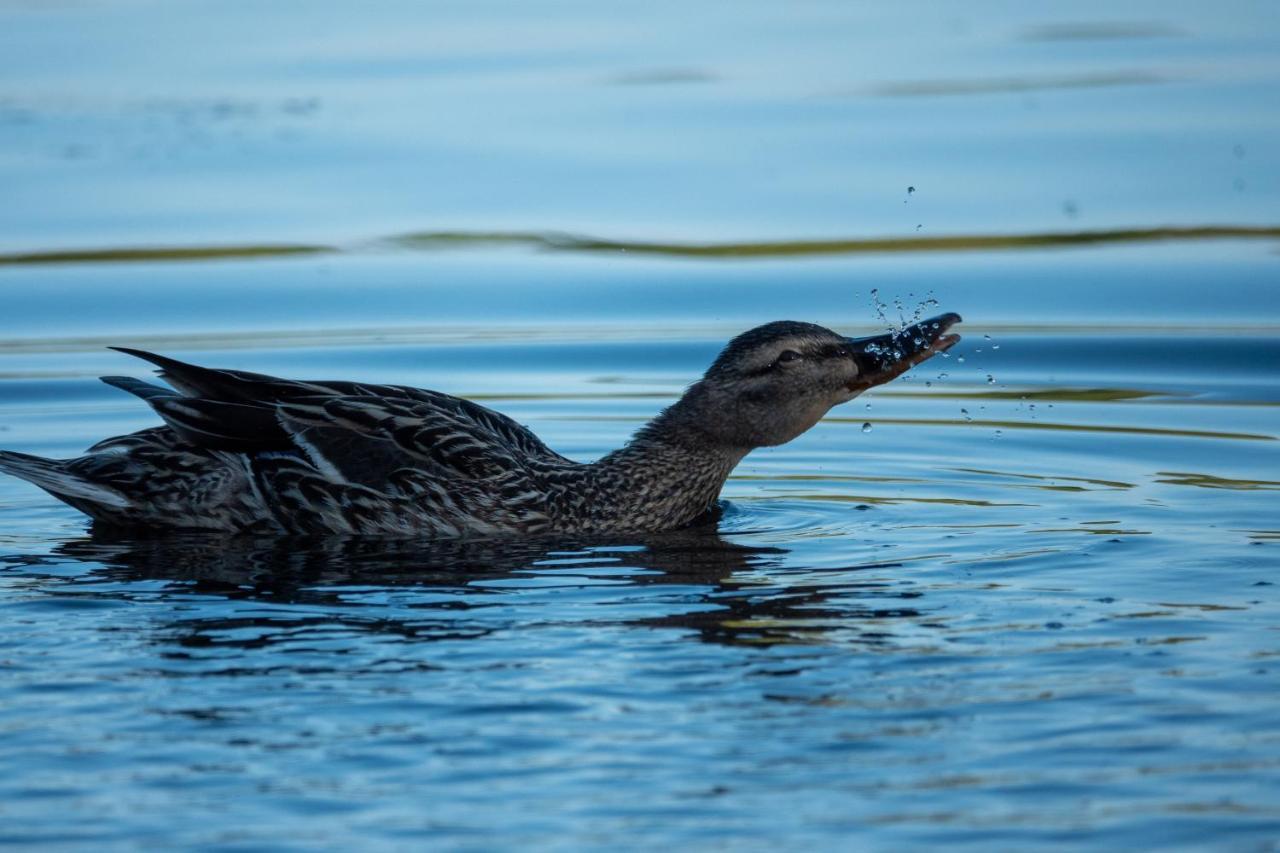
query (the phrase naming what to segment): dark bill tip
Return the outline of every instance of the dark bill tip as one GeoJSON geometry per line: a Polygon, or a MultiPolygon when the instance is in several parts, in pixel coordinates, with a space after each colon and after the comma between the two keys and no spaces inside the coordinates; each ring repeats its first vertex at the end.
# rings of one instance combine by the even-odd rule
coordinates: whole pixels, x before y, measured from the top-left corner
{"type": "Polygon", "coordinates": [[[938,353],[951,348],[960,340],[959,335],[949,334],[949,328],[962,321],[960,314],[949,312],[919,322],[886,334],[849,340],[860,369],[859,386],[864,388],[885,383],[938,353]]]}

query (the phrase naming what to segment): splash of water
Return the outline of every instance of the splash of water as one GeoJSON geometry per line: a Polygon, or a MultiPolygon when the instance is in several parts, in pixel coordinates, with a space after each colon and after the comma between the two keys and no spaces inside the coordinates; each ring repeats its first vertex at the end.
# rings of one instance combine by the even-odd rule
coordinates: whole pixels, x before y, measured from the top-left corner
{"type": "MultiPolygon", "coordinates": [[[[894,296],[891,304],[883,299],[879,288],[871,288],[870,297],[879,323],[892,335],[896,338],[907,328],[925,318],[927,313],[938,306],[939,302],[930,290],[923,299],[916,301],[915,307],[908,311],[906,302],[900,297],[894,296]],[[895,312],[897,316],[896,321],[891,318],[895,312]]],[[[908,299],[915,299],[915,293],[907,293],[908,299]]],[[[917,339],[916,344],[921,344],[917,339]]]]}

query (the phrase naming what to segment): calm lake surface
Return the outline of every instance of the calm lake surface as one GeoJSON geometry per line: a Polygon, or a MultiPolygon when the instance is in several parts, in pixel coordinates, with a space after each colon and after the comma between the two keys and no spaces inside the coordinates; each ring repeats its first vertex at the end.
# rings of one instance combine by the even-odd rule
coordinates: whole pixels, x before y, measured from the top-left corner
{"type": "Polygon", "coordinates": [[[571,458],[590,460],[617,446],[699,375],[729,337],[757,323],[786,317],[868,334],[923,312],[959,311],[965,340],[949,354],[842,408],[794,443],[749,455],[728,484],[715,527],[640,539],[447,542],[92,538],[81,515],[20,481],[0,478],[0,845],[223,850],[588,848],[817,849],[1167,847],[1273,850],[1280,841],[1280,18],[1268,3],[958,4],[452,4],[8,3],[0,13],[0,448],[59,457],[157,421],[147,407],[95,378],[147,370],[105,346],[131,344],[214,365],[292,376],[413,384],[462,395],[511,414],[571,458]]]}

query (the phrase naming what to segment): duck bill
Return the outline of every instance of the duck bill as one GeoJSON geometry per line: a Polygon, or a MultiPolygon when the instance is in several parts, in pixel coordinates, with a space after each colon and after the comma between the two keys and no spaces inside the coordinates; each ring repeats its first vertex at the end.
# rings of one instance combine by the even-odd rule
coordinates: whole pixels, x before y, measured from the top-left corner
{"type": "Polygon", "coordinates": [[[938,353],[948,350],[960,340],[960,335],[948,333],[950,328],[962,320],[956,313],[948,313],[913,324],[897,331],[870,337],[850,339],[849,343],[859,367],[859,375],[850,386],[850,390],[861,391],[890,381],[938,353]]]}

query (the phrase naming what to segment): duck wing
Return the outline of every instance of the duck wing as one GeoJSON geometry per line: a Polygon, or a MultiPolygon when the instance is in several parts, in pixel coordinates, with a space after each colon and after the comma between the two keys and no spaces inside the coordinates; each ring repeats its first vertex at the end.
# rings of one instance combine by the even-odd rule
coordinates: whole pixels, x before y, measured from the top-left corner
{"type": "Polygon", "coordinates": [[[410,496],[328,477],[299,452],[229,453],[192,444],[171,428],[161,426],[102,441],[74,460],[40,460],[59,474],[58,482],[45,486],[61,499],[81,509],[109,528],[165,528],[326,534],[414,534],[459,535],[468,529],[457,518],[433,506],[429,513],[410,496]],[[105,500],[102,495],[118,496],[118,500],[105,500]]]}
{"type": "Polygon", "coordinates": [[[380,482],[399,468],[409,468],[452,480],[496,482],[515,475],[530,475],[538,461],[463,410],[426,401],[368,396],[309,397],[276,406],[279,423],[289,433],[291,441],[321,468],[331,468],[344,479],[364,483],[372,476],[380,482]]]}
{"type": "Polygon", "coordinates": [[[531,432],[508,417],[469,401],[425,389],[334,381],[293,381],[255,373],[204,368],[142,351],[126,351],[158,365],[171,388],[128,377],[103,377],[104,381],[146,400],[168,426],[99,443],[84,457],[85,475],[107,482],[129,497],[134,515],[149,524],[155,508],[166,508],[165,526],[192,526],[178,516],[199,509],[198,525],[235,530],[266,523],[291,532],[383,533],[414,531],[446,535],[517,530],[536,533],[549,523],[546,504],[547,483],[576,464],[551,450],[531,432]],[[194,495],[209,495],[196,506],[177,505],[194,495]]]}
{"type": "Polygon", "coordinates": [[[125,377],[103,377],[104,381],[145,399],[175,431],[192,443],[209,448],[245,452],[288,449],[296,445],[304,429],[315,439],[322,438],[331,455],[344,456],[340,445],[354,443],[356,435],[391,441],[405,451],[422,454],[433,437],[446,444],[426,456],[478,460],[480,448],[488,448],[490,464],[505,453],[515,458],[562,464],[570,461],[545,445],[536,435],[507,416],[470,401],[441,393],[412,387],[340,381],[296,381],[243,371],[207,368],[141,350],[116,347],[118,351],[147,360],[160,368],[158,372],[176,391],[125,377]],[[304,421],[302,428],[282,413],[290,405],[304,421]],[[383,431],[371,429],[371,421],[391,419],[383,431]],[[336,433],[348,430],[345,439],[336,433]],[[411,431],[417,440],[407,439],[411,431]],[[416,429],[409,429],[416,418],[416,429]]]}

